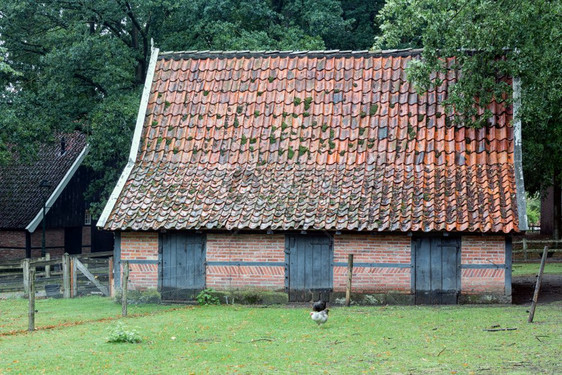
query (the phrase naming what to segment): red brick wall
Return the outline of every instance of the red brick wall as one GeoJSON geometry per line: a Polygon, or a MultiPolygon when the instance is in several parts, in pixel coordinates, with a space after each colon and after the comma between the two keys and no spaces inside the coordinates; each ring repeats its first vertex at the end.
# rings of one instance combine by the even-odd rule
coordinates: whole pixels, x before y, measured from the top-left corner
{"type": "MultiPolygon", "coordinates": [[[[479,265],[505,264],[505,236],[463,236],[461,248],[461,265],[468,265],[481,264],[479,265]]],[[[461,292],[464,294],[498,293],[505,294],[505,268],[498,269],[462,269],[461,278],[461,292]]]]}
{"type": "Polygon", "coordinates": [[[82,229],[82,252],[83,254],[87,253],[91,253],[91,244],[92,246],[91,238],[91,234],[92,228],[89,226],[83,226],[82,229]]]}
{"type": "MultiPolygon", "coordinates": [[[[206,286],[217,289],[244,288],[250,287],[277,290],[285,290],[285,273],[283,264],[285,260],[285,235],[248,234],[236,235],[207,233],[206,253],[208,265],[206,271],[206,286]],[[231,265],[211,264],[214,262],[276,262],[273,266],[261,265],[231,265]]],[[[334,292],[344,292],[348,275],[346,265],[348,254],[354,254],[354,262],[353,287],[356,292],[369,293],[392,292],[411,293],[411,238],[405,235],[349,235],[345,234],[334,237],[334,263],[340,263],[334,267],[334,292]],[[407,267],[360,267],[359,263],[398,263],[407,267]]],[[[462,236],[461,261],[463,265],[472,264],[505,264],[505,238],[501,236],[462,236]]],[[[462,293],[471,294],[504,293],[505,285],[505,269],[462,269],[461,276],[462,293]]],[[[124,232],[121,236],[121,256],[123,260],[158,260],[158,233],[124,232]]],[[[158,265],[131,265],[131,285],[139,288],[158,287],[158,265]]]]}
{"type": "Polygon", "coordinates": [[[129,289],[136,290],[155,289],[158,285],[158,264],[130,264],[129,269],[129,289]]]}
{"type": "MultiPolygon", "coordinates": [[[[158,232],[121,232],[121,260],[158,260],[158,232]]],[[[150,288],[157,288],[158,284],[158,264],[137,264],[131,263],[129,277],[130,289],[139,290],[150,288]]]]}
{"type": "MultiPolygon", "coordinates": [[[[285,262],[285,235],[250,234],[236,235],[226,234],[207,234],[206,262],[285,262]]],[[[243,288],[260,288],[276,290],[284,290],[285,284],[285,273],[284,266],[258,266],[214,265],[210,264],[206,271],[206,281],[207,287],[216,289],[243,288]]]]}
{"type": "MultiPolygon", "coordinates": [[[[19,260],[26,257],[25,248],[26,231],[0,231],[0,247],[12,247],[7,249],[0,249],[0,261],[19,260]]],[[[45,235],[46,251],[50,253],[52,257],[60,257],[64,252],[64,229],[60,228],[55,229],[47,229],[45,235]]],[[[39,229],[31,234],[32,257],[41,257],[42,235],[42,230],[39,229]]]]}
{"type": "MultiPolygon", "coordinates": [[[[334,237],[334,263],[347,263],[349,253],[354,255],[354,264],[363,263],[397,263],[410,265],[411,259],[411,238],[405,235],[342,235],[334,237]]],[[[411,271],[409,267],[404,268],[390,267],[354,267],[352,285],[355,292],[369,293],[386,292],[390,291],[404,293],[411,293],[411,271]]],[[[341,292],[345,291],[347,279],[347,266],[334,266],[334,292],[341,292]]]]}
{"type": "Polygon", "coordinates": [[[17,260],[25,258],[25,238],[26,236],[25,231],[0,231],[0,262],[2,261],[17,260]]]}
{"type": "MultiPolygon", "coordinates": [[[[46,229],[45,235],[46,251],[50,253],[51,257],[61,257],[64,253],[64,228],[57,228],[55,229],[46,229]]],[[[41,257],[42,235],[42,229],[39,228],[35,232],[31,234],[32,257],[41,257]]]]}
{"type": "Polygon", "coordinates": [[[158,260],[158,232],[121,232],[121,260],[158,260]]]}

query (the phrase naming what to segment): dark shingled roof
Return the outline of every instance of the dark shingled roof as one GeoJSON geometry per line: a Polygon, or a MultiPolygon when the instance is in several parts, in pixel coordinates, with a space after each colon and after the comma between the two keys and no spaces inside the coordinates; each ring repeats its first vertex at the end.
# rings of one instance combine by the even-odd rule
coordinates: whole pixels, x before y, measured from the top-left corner
{"type": "Polygon", "coordinates": [[[362,52],[227,52],[195,52],[161,53],[157,61],[136,162],[105,224],[109,230],[207,229],[283,229],[391,231],[448,231],[509,232],[518,230],[518,223],[513,156],[514,148],[511,107],[495,103],[490,107],[495,116],[481,129],[453,125],[442,105],[448,86],[456,81],[455,72],[442,77],[443,85],[423,95],[418,95],[407,81],[405,67],[420,51],[362,52]]]}
{"type": "Polygon", "coordinates": [[[37,160],[29,164],[14,162],[7,166],[0,167],[0,229],[25,229],[42,209],[43,205],[43,200],[39,186],[42,180],[47,180],[52,186],[44,193],[46,198],[52,194],[86,146],[86,138],[83,134],[76,132],[71,134],[59,135],[54,143],[41,146],[37,156],[37,160]],[[66,153],[61,155],[61,146],[60,139],[64,136],[66,153]]]}

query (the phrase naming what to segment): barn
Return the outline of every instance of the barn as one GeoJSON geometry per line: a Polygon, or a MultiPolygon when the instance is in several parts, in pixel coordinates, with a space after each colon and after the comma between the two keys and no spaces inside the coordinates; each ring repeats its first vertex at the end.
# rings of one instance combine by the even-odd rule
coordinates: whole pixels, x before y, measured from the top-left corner
{"type": "Polygon", "coordinates": [[[456,123],[443,106],[448,86],[455,82],[457,73],[442,74],[442,84],[420,96],[408,82],[405,69],[409,62],[420,57],[421,50],[367,51],[253,52],[247,51],[213,52],[206,51],[162,52],[153,50],[128,162],[97,224],[115,233],[116,268],[126,259],[131,266],[130,285],[137,289],[158,288],[166,300],[190,299],[200,290],[264,289],[287,293],[290,301],[308,301],[313,294],[333,299],[345,291],[348,253],[354,255],[353,292],[396,296],[396,301],[421,304],[447,304],[484,301],[511,301],[511,235],[527,228],[521,162],[520,124],[512,118],[518,107],[516,86],[513,106],[501,98],[490,107],[493,114],[480,129],[456,123]]]}
{"type": "Polygon", "coordinates": [[[81,164],[88,153],[89,147],[85,134],[78,132],[56,134],[54,142],[40,144],[35,159],[28,161],[17,157],[8,164],[0,166],[0,263],[42,256],[43,249],[53,257],[60,257],[63,253],[76,254],[100,251],[111,251],[113,247],[113,237],[110,233],[99,231],[91,220],[84,194],[93,177],[91,172],[81,164]],[[45,231],[45,242],[43,247],[43,223],[45,231]],[[45,222],[43,222],[43,211],[45,211],[45,222]]]}

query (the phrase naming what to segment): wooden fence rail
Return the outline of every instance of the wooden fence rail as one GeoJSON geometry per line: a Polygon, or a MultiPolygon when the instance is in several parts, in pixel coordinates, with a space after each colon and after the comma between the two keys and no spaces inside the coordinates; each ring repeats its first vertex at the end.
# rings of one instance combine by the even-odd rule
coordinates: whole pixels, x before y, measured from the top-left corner
{"type": "Polygon", "coordinates": [[[517,241],[513,241],[513,245],[521,245],[522,249],[515,249],[511,252],[514,254],[524,254],[524,261],[528,260],[528,254],[539,254],[543,253],[543,248],[545,245],[552,245],[552,248],[547,249],[550,257],[557,252],[562,252],[562,240],[548,239],[550,240],[530,240],[526,238],[521,238],[523,239],[517,241]],[[557,247],[560,246],[560,248],[557,247]]]}
{"type": "Polygon", "coordinates": [[[34,272],[34,277],[45,286],[45,294],[54,287],[58,292],[62,289],[63,298],[70,298],[78,295],[79,276],[81,278],[83,287],[82,294],[85,288],[90,292],[93,287],[104,295],[109,296],[112,290],[111,286],[103,285],[102,279],[111,282],[113,269],[111,267],[113,251],[87,254],[71,255],[65,253],[62,257],[54,259],[48,256],[41,258],[27,258],[17,262],[6,263],[0,266],[0,292],[12,292],[23,291],[25,295],[29,295],[31,283],[29,278],[30,270],[43,269],[43,272],[34,272]]]}

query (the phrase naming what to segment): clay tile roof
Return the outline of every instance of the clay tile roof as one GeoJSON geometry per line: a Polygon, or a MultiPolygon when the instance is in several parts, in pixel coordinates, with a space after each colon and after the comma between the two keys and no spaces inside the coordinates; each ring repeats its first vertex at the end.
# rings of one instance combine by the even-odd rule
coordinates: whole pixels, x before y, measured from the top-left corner
{"type": "Polygon", "coordinates": [[[104,228],[113,230],[204,229],[272,229],[394,231],[443,231],[508,232],[518,230],[518,222],[514,168],[514,148],[511,107],[495,104],[493,118],[485,128],[476,129],[454,125],[442,105],[448,87],[455,79],[454,75],[443,76],[443,84],[424,95],[417,94],[406,79],[405,66],[421,52],[415,50],[376,52],[365,51],[259,52],[237,51],[226,52],[196,51],[160,53],[157,59],[136,160],[108,215],[104,228]]]}
{"type": "Polygon", "coordinates": [[[68,180],[72,175],[72,168],[79,165],[87,147],[86,136],[78,132],[73,133],[57,135],[54,143],[42,145],[38,151],[36,159],[31,164],[18,161],[14,161],[8,165],[0,167],[0,229],[26,229],[37,215],[42,211],[44,198],[51,198],[57,189],[63,189],[68,180]],[[46,180],[51,184],[50,188],[43,192],[39,186],[42,180],[46,180]],[[61,139],[64,139],[64,152],[62,152],[61,139]]]}

